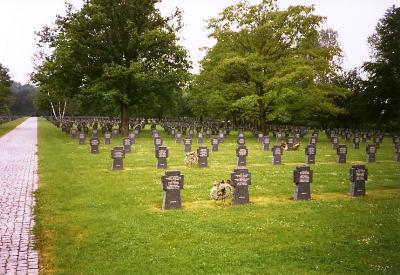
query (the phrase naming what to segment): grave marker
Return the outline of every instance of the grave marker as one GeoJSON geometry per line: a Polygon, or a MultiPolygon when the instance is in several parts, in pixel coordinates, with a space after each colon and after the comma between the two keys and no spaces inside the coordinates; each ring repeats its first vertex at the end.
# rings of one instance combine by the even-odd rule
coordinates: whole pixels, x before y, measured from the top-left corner
{"type": "Polygon", "coordinates": [[[186,153],[191,152],[191,148],[192,140],[191,138],[186,138],[183,140],[184,146],[184,152],[186,153]]]}
{"type": "Polygon", "coordinates": [[[181,203],[180,190],[183,189],[184,180],[184,176],[178,171],[166,171],[164,176],[161,177],[161,182],[162,188],[164,192],[163,198],[162,209],[166,210],[171,209],[179,209],[182,207],[181,203]]]}
{"type": "Polygon", "coordinates": [[[237,162],[237,166],[239,167],[246,166],[246,158],[248,155],[248,150],[246,146],[244,145],[239,145],[236,150],[237,162]]]}
{"type": "Polygon", "coordinates": [[[337,150],[336,148],[338,157],[337,159],[337,163],[346,163],[347,147],[345,144],[340,144],[338,145],[337,146],[337,150]]]}
{"type": "Polygon", "coordinates": [[[79,133],[79,144],[81,145],[85,144],[85,134],[83,133],[79,133]]]}
{"type": "Polygon", "coordinates": [[[246,168],[236,168],[238,169],[234,169],[234,171],[231,175],[232,186],[234,186],[235,187],[233,197],[233,204],[244,204],[249,203],[249,196],[248,187],[251,183],[251,175],[246,168]]]}
{"type": "Polygon", "coordinates": [[[293,180],[295,184],[293,199],[296,200],[310,200],[311,196],[310,183],[312,183],[313,179],[313,172],[310,168],[309,166],[297,166],[295,170],[293,172],[293,180]]]}
{"type": "Polygon", "coordinates": [[[219,139],[214,137],[214,138],[211,139],[212,151],[214,152],[218,151],[219,139]]]}
{"type": "Polygon", "coordinates": [[[263,139],[263,150],[265,151],[269,151],[270,140],[268,136],[264,136],[263,139]]]}
{"type": "Polygon", "coordinates": [[[377,148],[375,144],[369,144],[371,145],[367,145],[366,150],[367,155],[366,160],[368,163],[373,162],[374,162],[377,160],[375,159],[377,148]]]}
{"type": "Polygon", "coordinates": [[[168,150],[166,146],[160,146],[156,149],[155,154],[155,155],[157,159],[157,168],[159,169],[163,169],[167,168],[167,167],[168,150]]]}
{"type": "Polygon", "coordinates": [[[130,153],[131,151],[131,140],[128,138],[124,138],[123,141],[123,145],[125,152],[126,153],[130,153]]]}
{"type": "Polygon", "coordinates": [[[208,167],[208,165],[209,149],[205,146],[201,146],[197,149],[198,163],[199,167],[203,168],[208,167]]]}
{"type": "Polygon", "coordinates": [[[277,145],[276,145],[271,148],[272,153],[272,163],[273,165],[277,165],[281,164],[282,149],[281,146],[277,145]]]}
{"type": "Polygon", "coordinates": [[[107,132],[104,134],[104,144],[110,144],[111,142],[111,133],[107,132]]]}
{"type": "Polygon", "coordinates": [[[351,197],[360,196],[364,196],[366,192],[365,184],[365,180],[366,182],[368,178],[368,171],[364,165],[357,164],[353,164],[349,172],[350,184],[350,195],[351,197]]]}
{"type": "Polygon", "coordinates": [[[308,144],[305,149],[305,163],[308,164],[315,164],[315,161],[316,149],[317,151],[316,146],[315,144],[308,144]]]}
{"type": "Polygon", "coordinates": [[[99,139],[97,137],[93,137],[90,139],[91,153],[94,154],[98,154],[99,152],[99,139]]]}
{"type": "Polygon", "coordinates": [[[111,157],[113,160],[112,166],[112,170],[122,170],[123,168],[123,160],[125,157],[125,151],[123,147],[114,147],[111,151],[111,157]]]}

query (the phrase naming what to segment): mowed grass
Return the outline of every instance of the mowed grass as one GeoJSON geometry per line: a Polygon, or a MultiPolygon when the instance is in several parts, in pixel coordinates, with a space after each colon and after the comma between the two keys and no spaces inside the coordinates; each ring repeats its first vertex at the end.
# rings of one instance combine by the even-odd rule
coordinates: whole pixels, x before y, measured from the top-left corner
{"type": "MultiPolygon", "coordinates": [[[[250,190],[251,204],[235,206],[212,202],[209,197],[210,188],[215,180],[229,177],[236,165],[236,132],[232,132],[216,152],[210,152],[209,169],[187,168],[183,165],[183,144],[178,144],[159,129],[170,154],[168,161],[169,169],[179,169],[185,176],[185,185],[182,191],[183,210],[161,211],[163,192],[159,181],[164,172],[155,168],[156,163],[149,126],[138,137],[131,153],[126,155],[124,171],[111,171],[110,149],[114,146],[122,144],[122,137],[114,138],[111,145],[100,145],[100,155],[91,155],[89,143],[82,145],[42,119],[39,124],[40,187],[37,192],[36,223],[35,229],[43,274],[307,274],[395,274],[400,272],[400,163],[394,161],[394,147],[389,137],[385,138],[377,155],[377,162],[368,165],[367,197],[349,199],[347,194],[349,188],[348,171],[352,162],[362,162],[365,158],[365,144],[355,151],[349,142],[348,163],[336,164],[336,155],[322,132],[317,147],[316,165],[312,165],[314,176],[311,201],[294,201],[290,199],[293,192],[293,169],[304,162],[304,140],[300,151],[285,152],[280,166],[271,165],[271,152],[264,152],[261,145],[247,132],[246,141],[249,151],[248,168],[252,175],[250,190]]],[[[197,140],[193,140],[193,149],[197,148],[197,140]]],[[[205,139],[206,143],[210,149],[209,139],[205,139]]]]}
{"type": "Polygon", "coordinates": [[[0,124],[0,137],[6,134],[12,130],[27,119],[26,117],[22,117],[6,123],[0,124]]]}

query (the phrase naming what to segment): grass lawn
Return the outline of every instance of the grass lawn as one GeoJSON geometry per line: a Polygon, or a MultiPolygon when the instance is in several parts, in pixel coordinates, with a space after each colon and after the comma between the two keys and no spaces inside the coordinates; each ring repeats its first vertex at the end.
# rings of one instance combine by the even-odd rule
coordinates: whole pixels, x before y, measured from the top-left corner
{"type": "MultiPolygon", "coordinates": [[[[279,274],[399,274],[400,269],[400,162],[394,162],[394,147],[390,138],[386,136],[377,154],[377,163],[368,164],[367,197],[349,199],[347,194],[349,188],[348,171],[352,162],[362,162],[365,158],[365,144],[361,144],[359,150],[352,149],[350,142],[346,164],[336,164],[336,152],[331,149],[325,135],[321,132],[317,147],[316,165],[312,165],[314,176],[311,201],[294,201],[290,199],[293,192],[292,170],[304,161],[304,141],[299,151],[284,152],[281,166],[271,165],[271,152],[264,152],[261,145],[247,132],[246,143],[249,150],[248,168],[252,175],[250,190],[251,204],[236,206],[217,204],[209,199],[209,194],[213,181],[229,177],[236,165],[236,131],[232,133],[219,148],[219,152],[210,152],[209,169],[187,168],[183,165],[183,144],[178,144],[159,130],[169,150],[168,169],[179,169],[186,179],[182,192],[183,209],[176,211],[161,211],[162,193],[160,178],[165,172],[155,168],[156,163],[149,126],[141,133],[124,161],[125,171],[111,171],[110,149],[114,146],[122,144],[122,137],[114,138],[111,145],[100,145],[100,155],[90,155],[90,145],[81,145],[46,121],[39,120],[39,134],[40,186],[37,192],[36,223],[35,229],[43,274],[279,274]]],[[[192,149],[197,148],[197,141],[193,140],[192,149]]],[[[210,149],[209,139],[204,140],[210,149]]]]}
{"type": "Polygon", "coordinates": [[[6,123],[2,124],[0,124],[0,137],[6,134],[12,130],[28,118],[26,117],[22,117],[6,123]]]}

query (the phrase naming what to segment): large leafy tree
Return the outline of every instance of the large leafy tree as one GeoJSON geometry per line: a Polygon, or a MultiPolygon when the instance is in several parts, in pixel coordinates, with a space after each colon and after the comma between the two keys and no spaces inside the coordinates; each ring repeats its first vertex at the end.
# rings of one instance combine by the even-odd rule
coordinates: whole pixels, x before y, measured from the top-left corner
{"type": "Polygon", "coordinates": [[[274,0],[264,0],[261,4],[251,5],[245,2],[227,8],[216,18],[211,19],[208,26],[212,37],[216,39],[216,45],[207,51],[206,57],[202,61],[202,71],[193,86],[191,101],[195,113],[199,115],[205,115],[201,109],[195,107],[205,103],[209,111],[230,114],[241,113],[248,117],[258,119],[260,130],[265,131],[266,121],[271,120],[289,121],[345,111],[334,104],[335,98],[343,96],[347,90],[339,88],[334,84],[333,80],[339,67],[338,62],[341,52],[336,41],[336,33],[331,30],[321,30],[322,17],[313,14],[313,7],[299,6],[292,6],[285,10],[279,10],[274,0]]]}
{"type": "Polygon", "coordinates": [[[54,49],[53,54],[46,58],[33,77],[42,86],[44,91],[52,90],[68,97],[79,96],[84,107],[104,105],[109,106],[119,106],[122,122],[122,131],[126,134],[128,130],[129,110],[137,113],[147,109],[153,109],[158,115],[162,116],[162,111],[177,96],[187,80],[189,64],[186,51],[178,43],[178,38],[177,34],[181,27],[181,16],[179,11],[166,18],[162,17],[155,5],[159,0],[121,0],[117,1],[101,0],[86,1],[81,10],[74,12],[70,6],[65,17],[59,17],[54,28],[45,27],[39,34],[39,44],[49,46],[54,49]]]}
{"type": "Polygon", "coordinates": [[[11,94],[11,90],[10,90],[12,82],[9,73],[8,69],[5,67],[0,63],[0,114],[9,111],[9,109],[12,99],[11,94]]]}
{"type": "Polygon", "coordinates": [[[372,61],[364,63],[364,68],[368,75],[368,79],[365,83],[365,90],[362,99],[365,103],[366,107],[363,114],[366,119],[371,123],[378,125],[386,124],[387,126],[400,128],[400,35],[400,8],[393,6],[387,10],[384,17],[377,24],[375,33],[368,39],[372,52],[372,61]]]}

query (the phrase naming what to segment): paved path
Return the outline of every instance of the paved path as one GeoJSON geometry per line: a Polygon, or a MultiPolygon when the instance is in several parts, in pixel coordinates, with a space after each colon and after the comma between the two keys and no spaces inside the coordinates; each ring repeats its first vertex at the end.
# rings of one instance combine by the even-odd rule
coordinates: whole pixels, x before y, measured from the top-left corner
{"type": "Polygon", "coordinates": [[[0,138],[0,246],[1,250],[0,259],[0,274],[38,274],[38,255],[34,248],[33,234],[32,229],[34,225],[33,214],[33,210],[35,203],[33,193],[36,189],[38,185],[37,168],[38,170],[38,162],[36,154],[37,150],[37,118],[29,118],[9,133],[0,138]]]}

